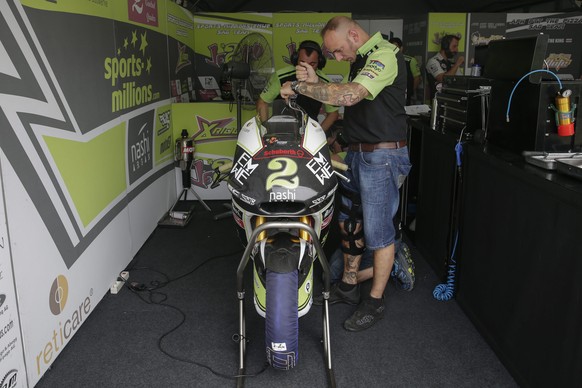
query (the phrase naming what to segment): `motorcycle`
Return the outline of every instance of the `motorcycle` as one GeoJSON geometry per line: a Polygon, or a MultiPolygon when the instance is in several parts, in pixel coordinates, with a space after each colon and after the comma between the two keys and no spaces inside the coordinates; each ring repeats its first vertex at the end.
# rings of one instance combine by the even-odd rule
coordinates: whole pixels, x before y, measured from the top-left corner
{"type": "MultiPolygon", "coordinates": [[[[338,186],[336,176],[346,179],[334,169],[325,133],[319,124],[311,118],[291,99],[287,105],[292,114],[275,115],[262,124],[255,116],[241,127],[232,164],[222,166],[219,172],[227,176],[227,185],[232,195],[232,214],[246,248],[237,269],[237,294],[239,309],[239,387],[244,381],[246,348],[243,273],[249,261],[253,262],[253,279],[254,305],[258,314],[265,318],[265,343],[267,362],[275,369],[288,370],[296,366],[298,359],[298,320],[310,311],[313,300],[313,267],[316,260],[320,262],[323,272],[323,344],[327,374],[331,387],[336,385],[331,363],[328,301],[330,286],[330,272],[328,262],[322,249],[329,232],[334,210],[334,195],[338,186]]],[[[346,169],[340,164],[333,164],[338,168],[346,169]]]]}

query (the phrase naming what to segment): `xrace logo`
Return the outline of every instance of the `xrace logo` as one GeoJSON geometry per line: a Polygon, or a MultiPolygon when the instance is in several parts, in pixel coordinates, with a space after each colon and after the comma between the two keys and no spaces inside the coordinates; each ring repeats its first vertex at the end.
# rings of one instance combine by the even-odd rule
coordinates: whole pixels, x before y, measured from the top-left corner
{"type": "Polygon", "coordinates": [[[127,36],[123,38],[123,42],[118,45],[117,56],[104,58],[104,78],[111,81],[111,85],[114,89],[111,94],[111,111],[115,112],[136,107],[150,102],[159,99],[160,95],[153,92],[153,86],[150,84],[138,84],[138,80],[150,75],[152,67],[152,62],[151,57],[146,57],[146,49],[148,45],[147,38],[147,31],[140,33],[139,48],[137,44],[138,40],[138,31],[131,31],[131,39],[127,36]]]}
{"type": "Polygon", "coordinates": [[[130,184],[132,184],[145,174],[151,170],[153,165],[152,150],[152,138],[153,132],[152,128],[154,120],[155,111],[151,110],[129,120],[128,125],[128,148],[127,152],[129,176],[130,184]]]}
{"type": "MultiPolygon", "coordinates": [[[[50,339],[40,351],[36,355],[36,371],[39,376],[44,372],[45,368],[49,366],[65,345],[78,329],[84,320],[90,314],[92,307],[90,298],[94,292],[91,288],[89,294],[77,308],[69,315],[65,315],[66,319],[61,319],[58,323],[58,328],[53,329],[50,339]]],[[[65,276],[59,274],[52,284],[49,293],[49,310],[56,316],[66,313],[66,307],[69,294],[68,282],[65,276]]]]}
{"type": "Polygon", "coordinates": [[[235,119],[231,117],[210,121],[200,116],[195,116],[198,124],[198,131],[192,136],[198,141],[219,141],[225,138],[237,137],[237,130],[235,125],[235,119]],[[229,127],[230,123],[234,124],[229,127]]]}

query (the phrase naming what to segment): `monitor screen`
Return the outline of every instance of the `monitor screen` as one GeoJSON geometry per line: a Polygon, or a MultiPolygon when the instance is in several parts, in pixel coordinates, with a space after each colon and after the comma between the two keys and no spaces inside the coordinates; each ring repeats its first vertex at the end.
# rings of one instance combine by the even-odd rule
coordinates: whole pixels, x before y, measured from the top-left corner
{"type": "MultiPolygon", "coordinates": [[[[529,72],[533,70],[543,69],[545,60],[549,35],[539,34],[534,36],[490,41],[488,46],[486,63],[484,67],[483,75],[488,78],[499,80],[510,81],[518,80],[529,72]]],[[[530,83],[540,83],[544,73],[540,72],[532,74],[529,78],[530,83]]]]}

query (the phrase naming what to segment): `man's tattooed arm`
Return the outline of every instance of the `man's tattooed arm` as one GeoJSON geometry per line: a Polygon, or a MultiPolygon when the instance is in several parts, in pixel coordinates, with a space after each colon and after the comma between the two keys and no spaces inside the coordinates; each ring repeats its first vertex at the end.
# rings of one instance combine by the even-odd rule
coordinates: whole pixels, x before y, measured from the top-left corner
{"type": "Polygon", "coordinates": [[[338,106],[352,106],[359,102],[369,94],[366,88],[357,83],[349,83],[345,84],[337,83],[315,83],[299,82],[297,88],[298,92],[303,95],[313,98],[323,103],[338,106]]]}

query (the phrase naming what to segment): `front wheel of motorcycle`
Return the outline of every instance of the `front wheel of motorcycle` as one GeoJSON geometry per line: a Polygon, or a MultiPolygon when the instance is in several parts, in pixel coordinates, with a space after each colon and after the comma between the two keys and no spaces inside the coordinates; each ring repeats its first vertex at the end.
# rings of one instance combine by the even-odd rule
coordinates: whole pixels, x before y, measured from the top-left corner
{"type": "Polygon", "coordinates": [[[268,362],[273,368],[278,369],[288,370],[295,367],[298,357],[298,271],[292,271],[288,273],[278,273],[267,269],[266,278],[266,304],[265,327],[265,339],[267,358],[268,362]]]}

